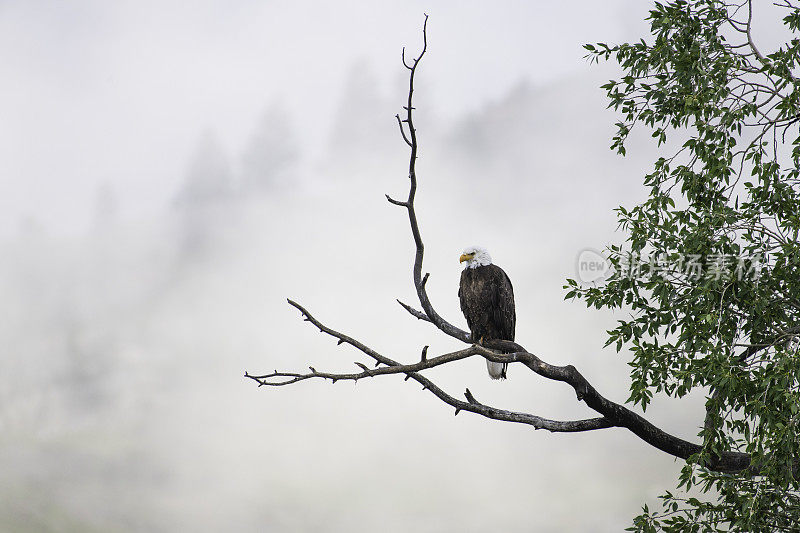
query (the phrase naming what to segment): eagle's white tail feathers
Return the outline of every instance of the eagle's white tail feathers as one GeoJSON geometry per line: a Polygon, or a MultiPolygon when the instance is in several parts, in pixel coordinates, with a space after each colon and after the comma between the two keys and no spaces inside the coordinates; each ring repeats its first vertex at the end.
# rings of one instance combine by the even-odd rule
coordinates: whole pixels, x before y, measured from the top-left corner
{"type": "Polygon", "coordinates": [[[506,370],[509,363],[498,363],[491,361],[487,360],[487,366],[488,372],[491,378],[495,380],[502,379],[506,379],[506,370]]]}

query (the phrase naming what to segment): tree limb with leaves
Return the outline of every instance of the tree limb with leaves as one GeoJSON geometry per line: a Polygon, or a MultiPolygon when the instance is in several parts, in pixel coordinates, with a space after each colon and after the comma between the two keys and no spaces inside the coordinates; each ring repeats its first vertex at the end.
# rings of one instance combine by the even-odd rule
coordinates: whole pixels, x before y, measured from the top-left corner
{"type": "Polygon", "coordinates": [[[586,45],[591,60],[617,60],[625,75],[604,85],[611,106],[623,114],[611,147],[624,156],[626,139],[633,129],[645,129],[666,152],[644,178],[649,197],[638,206],[617,208],[620,226],[627,234],[626,244],[607,249],[615,274],[601,287],[583,287],[569,280],[569,296],[583,299],[589,307],[629,310],[630,316],[609,333],[608,344],[631,350],[633,367],[630,402],[646,407],[655,392],[679,398],[698,387],[707,387],[706,416],[699,433],[703,448],[688,459],[680,477],[678,489],[696,487],[714,496],[704,500],[665,493],[661,512],[646,509],[635,521],[635,531],[737,530],[742,531],[796,530],[800,521],[800,435],[800,360],[797,337],[800,332],[800,179],[800,83],[796,75],[800,58],[800,7],[787,0],[773,4],[783,10],[783,26],[790,39],[768,54],[754,38],[753,22],[766,2],[706,0],[658,2],[648,15],[652,40],[614,46],[604,44],[586,45]],[[734,451],[749,454],[757,476],[745,471],[722,474],[706,467],[710,457],[734,451]],[[684,266],[690,257],[704,275],[691,275],[684,266]],[[630,264],[648,265],[632,274],[630,264]]]}

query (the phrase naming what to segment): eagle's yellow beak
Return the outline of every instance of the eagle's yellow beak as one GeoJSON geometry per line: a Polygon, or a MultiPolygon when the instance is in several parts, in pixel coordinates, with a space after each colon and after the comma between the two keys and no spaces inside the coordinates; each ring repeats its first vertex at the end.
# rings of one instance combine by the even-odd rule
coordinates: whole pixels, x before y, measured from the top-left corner
{"type": "Polygon", "coordinates": [[[474,254],[462,254],[460,257],[460,263],[472,259],[474,256],[474,254]]]}

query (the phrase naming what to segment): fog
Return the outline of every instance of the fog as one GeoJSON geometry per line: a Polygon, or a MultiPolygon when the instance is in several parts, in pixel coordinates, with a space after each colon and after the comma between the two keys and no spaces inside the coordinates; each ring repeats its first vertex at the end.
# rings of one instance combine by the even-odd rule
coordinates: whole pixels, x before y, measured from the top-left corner
{"type": "MultiPolygon", "coordinates": [[[[457,300],[460,250],[471,243],[486,246],[515,283],[518,341],[552,364],[574,364],[607,398],[622,402],[628,394],[626,354],[601,348],[616,317],[563,300],[565,278],[575,278],[578,253],[621,240],[612,209],[644,198],[641,177],[658,153],[650,138],[631,137],[626,159],[608,150],[616,119],[598,86],[617,73],[612,67],[587,65],[581,43],[638,39],[644,33],[645,2],[506,2],[491,9],[481,3],[227,3],[208,0],[188,9],[175,2],[0,2],[0,74],[5,81],[0,138],[0,339],[3,350],[0,403],[0,529],[10,531],[620,531],[639,510],[673,484],[680,464],[619,428],[579,434],[553,434],[454,411],[417,385],[394,376],[354,383],[305,382],[282,388],[259,388],[243,374],[315,368],[351,372],[363,357],[305,323],[285,298],[303,303],[318,319],[399,361],[414,361],[425,344],[431,356],[464,346],[405,313],[394,298],[416,302],[411,277],[413,245],[405,213],[383,199],[406,195],[408,154],[393,118],[405,101],[406,80],[399,49],[419,50],[423,12],[429,13],[429,51],[420,67],[415,104],[420,147],[417,209],[425,245],[431,302],[446,319],[465,328],[457,300]]],[[[507,382],[490,382],[482,359],[473,358],[428,372],[438,384],[457,397],[468,387],[481,402],[561,420],[593,416],[569,388],[512,365],[507,382]]],[[[656,397],[647,418],[671,433],[693,439],[702,418],[702,396],[678,402],[656,397]]]]}

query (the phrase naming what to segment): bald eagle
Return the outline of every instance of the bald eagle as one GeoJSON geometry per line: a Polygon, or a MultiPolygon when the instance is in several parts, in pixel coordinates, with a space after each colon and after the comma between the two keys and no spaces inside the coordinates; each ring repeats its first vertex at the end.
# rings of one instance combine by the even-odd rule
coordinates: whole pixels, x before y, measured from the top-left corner
{"type": "MultiPolygon", "coordinates": [[[[493,264],[490,256],[486,249],[474,246],[465,249],[459,260],[465,264],[460,280],[459,295],[460,305],[471,333],[472,342],[479,343],[486,340],[514,340],[515,332],[515,307],[512,283],[506,273],[499,267],[493,264]]],[[[492,379],[505,379],[508,363],[497,363],[487,360],[488,373],[492,379]]]]}

